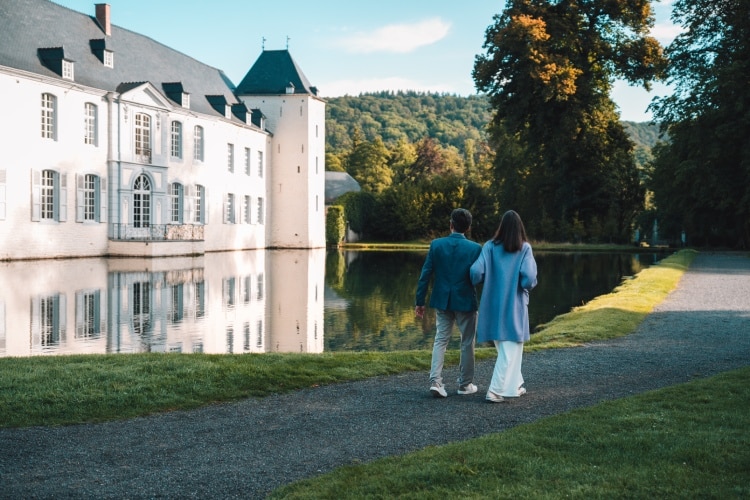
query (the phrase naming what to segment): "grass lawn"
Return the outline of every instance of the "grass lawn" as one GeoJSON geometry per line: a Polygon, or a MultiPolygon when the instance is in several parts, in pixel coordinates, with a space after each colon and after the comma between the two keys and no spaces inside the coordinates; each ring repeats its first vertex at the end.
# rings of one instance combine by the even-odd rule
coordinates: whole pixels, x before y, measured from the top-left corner
{"type": "MultiPolygon", "coordinates": [[[[58,425],[115,420],[159,412],[193,408],[213,403],[291,391],[306,387],[416,370],[429,371],[430,350],[383,353],[354,352],[346,353],[302,354],[190,355],[166,354],[90,355],[14,358],[0,358],[0,427],[16,427],[38,425],[58,425]]],[[[676,285],[695,255],[694,251],[681,251],[646,269],[611,293],[598,298],[543,326],[526,346],[527,350],[572,346],[591,340],[610,338],[631,333],[640,322],[676,285]]],[[[496,357],[495,349],[479,348],[476,359],[496,357]]],[[[445,363],[458,363],[458,351],[448,351],[445,363]]]]}

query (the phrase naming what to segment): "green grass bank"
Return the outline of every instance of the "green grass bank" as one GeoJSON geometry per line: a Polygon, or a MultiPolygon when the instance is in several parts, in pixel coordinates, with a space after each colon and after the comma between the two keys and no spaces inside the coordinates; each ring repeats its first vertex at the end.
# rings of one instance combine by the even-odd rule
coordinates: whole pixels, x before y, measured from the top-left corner
{"type": "MultiPolygon", "coordinates": [[[[310,354],[185,355],[165,354],[91,355],[15,358],[0,358],[0,427],[60,425],[116,420],[160,412],[190,409],[210,404],[292,391],[297,389],[413,370],[429,370],[430,350],[384,353],[361,352],[310,354]]],[[[672,291],[696,254],[691,250],[683,250],[646,269],[611,293],[598,298],[543,326],[527,345],[527,350],[575,346],[589,341],[629,334],[651,310],[672,291]]],[[[477,350],[478,360],[495,357],[494,349],[482,348],[477,350]]],[[[448,352],[446,362],[455,364],[458,360],[458,352],[448,352]]]]}

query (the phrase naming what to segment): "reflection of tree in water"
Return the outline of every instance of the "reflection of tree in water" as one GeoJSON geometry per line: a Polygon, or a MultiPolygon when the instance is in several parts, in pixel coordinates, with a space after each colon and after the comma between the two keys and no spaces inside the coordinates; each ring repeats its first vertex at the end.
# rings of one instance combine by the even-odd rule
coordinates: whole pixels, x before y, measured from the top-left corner
{"type": "Polygon", "coordinates": [[[415,319],[413,308],[417,282],[426,253],[422,251],[406,252],[379,252],[332,252],[328,254],[326,284],[347,301],[346,309],[326,310],[325,327],[325,351],[360,350],[375,350],[380,351],[422,349],[431,349],[434,332],[434,315],[427,315],[424,321],[415,319]]]}
{"type": "MultiPolygon", "coordinates": [[[[431,349],[435,330],[435,312],[428,308],[423,321],[414,317],[414,299],[418,277],[426,255],[425,251],[404,251],[390,252],[378,251],[346,252],[332,251],[327,254],[326,285],[342,299],[338,307],[327,307],[325,313],[325,351],[367,350],[375,351],[431,349]]],[[[539,270],[539,284],[531,293],[529,312],[531,329],[599,295],[611,292],[626,277],[634,275],[663,256],[641,255],[626,253],[545,253],[535,252],[539,270]]],[[[454,330],[450,348],[458,348],[458,331],[454,330]]]]}

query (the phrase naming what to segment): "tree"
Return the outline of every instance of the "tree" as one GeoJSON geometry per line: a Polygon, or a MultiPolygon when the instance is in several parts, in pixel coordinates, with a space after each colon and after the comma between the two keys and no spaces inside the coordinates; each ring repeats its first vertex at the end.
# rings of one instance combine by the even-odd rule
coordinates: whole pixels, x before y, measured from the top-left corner
{"type": "Polygon", "coordinates": [[[346,162],[346,169],[349,174],[357,180],[364,191],[375,193],[379,193],[391,185],[393,177],[393,172],[388,164],[389,158],[389,152],[381,140],[378,138],[373,141],[363,141],[355,143],[354,147],[347,157],[346,162]]]}
{"type": "Polygon", "coordinates": [[[683,229],[694,244],[733,246],[750,249],[750,99],[750,3],[746,0],[676,0],[672,20],[686,29],[667,47],[669,81],[676,91],[670,96],[654,100],[651,105],[655,119],[662,122],[662,131],[668,133],[670,141],[655,150],[655,161],[650,185],[653,192],[661,231],[676,240],[683,229]]]}
{"type": "MultiPolygon", "coordinates": [[[[610,227],[610,238],[623,239],[643,201],[631,184],[636,171],[632,153],[633,146],[620,123],[615,105],[609,96],[614,78],[621,78],[648,88],[652,80],[662,76],[665,62],[659,43],[647,33],[653,22],[649,0],[509,0],[504,11],[487,30],[484,46],[486,53],[476,57],[473,75],[478,90],[489,94],[494,113],[491,129],[493,144],[510,146],[510,155],[497,151],[496,174],[500,192],[527,208],[522,215],[531,227],[541,227],[550,216],[559,230],[552,237],[568,239],[573,236],[566,228],[572,227],[574,219],[584,226],[610,227]],[[613,220],[602,224],[602,215],[613,220]],[[623,181],[628,192],[623,196],[623,181]]],[[[506,205],[506,199],[500,199],[500,205],[506,205]]]]}

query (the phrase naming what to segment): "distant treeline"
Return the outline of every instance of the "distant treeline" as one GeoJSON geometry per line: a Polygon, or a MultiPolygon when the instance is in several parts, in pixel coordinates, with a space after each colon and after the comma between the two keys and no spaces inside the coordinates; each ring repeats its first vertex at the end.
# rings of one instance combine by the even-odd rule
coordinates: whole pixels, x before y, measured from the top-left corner
{"type": "MultiPolygon", "coordinates": [[[[402,140],[415,145],[428,136],[444,148],[453,147],[462,155],[468,139],[475,145],[487,141],[485,129],[491,118],[490,100],[483,94],[465,97],[452,94],[409,92],[384,92],[328,98],[326,110],[326,148],[328,153],[340,158],[352,148],[354,136],[359,133],[361,140],[372,142],[379,137],[388,148],[402,140]]],[[[658,125],[647,122],[637,122],[623,121],[625,128],[636,147],[636,159],[640,165],[651,159],[651,150],[659,140],[658,125]]]]}

